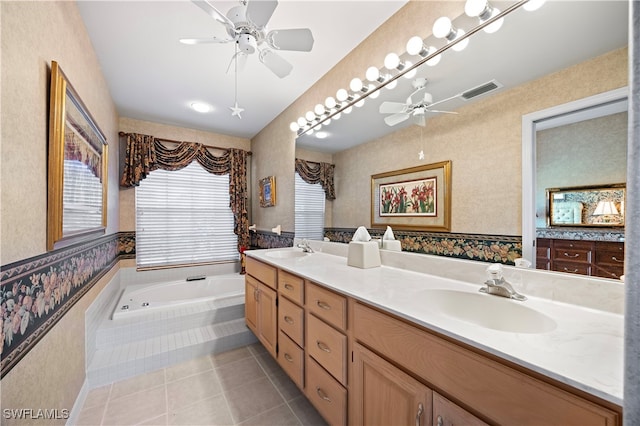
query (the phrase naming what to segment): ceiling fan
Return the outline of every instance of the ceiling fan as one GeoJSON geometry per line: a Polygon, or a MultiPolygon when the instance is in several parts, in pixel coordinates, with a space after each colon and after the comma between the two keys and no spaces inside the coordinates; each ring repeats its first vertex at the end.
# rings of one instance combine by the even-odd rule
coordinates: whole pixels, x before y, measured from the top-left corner
{"type": "Polygon", "coordinates": [[[433,98],[431,94],[426,91],[425,87],[427,82],[427,78],[417,78],[412,83],[415,90],[409,96],[405,103],[384,101],[380,106],[379,112],[383,114],[393,114],[384,118],[385,123],[389,126],[394,126],[405,121],[411,117],[415,125],[426,126],[426,113],[440,113],[457,114],[457,112],[438,110],[433,109],[434,106],[453,99],[462,95],[460,94],[433,103],[433,98]]]}
{"type": "Polygon", "coordinates": [[[242,68],[248,56],[258,51],[259,60],[280,78],[286,77],[294,67],[273,50],[306,51],[311,51],[314,41],[311,30],[307,28],[285,29],[267,31],[266,27],[278,4],[278,0],[240,0],[240,5],[232,8],[224,15],[208,0],[191,0],[214,19],[224,25],[229,37],[222,38],[215,36],[203,38],[184,38],[179,41],[186,44],[225,43],[235,42],[238,48],[232,58],[231,64],[235,59],[238,70],[242,68]]]}

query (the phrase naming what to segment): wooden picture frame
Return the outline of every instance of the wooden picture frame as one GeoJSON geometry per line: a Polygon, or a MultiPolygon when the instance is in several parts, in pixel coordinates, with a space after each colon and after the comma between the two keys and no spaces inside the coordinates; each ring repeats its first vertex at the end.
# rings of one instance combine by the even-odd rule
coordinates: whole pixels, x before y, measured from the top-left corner
{"type": "Polygon", "coordinates": [[[264,178],[259,181],[260,201],[260,207],[271,207],[276,205],[276,184],[274,175],[264,178]]]}
{"type": "Polygon", "coordinates": [[[547,227],[594,227],[617,228],[625,226],[625,210],[626,184],[622,183],[605,185],[553,188],[546,188],[547,200],[547,227]]]}
{"type": "Polygon", "coordinates": [[[440,231],[450,231],[451,205],[451,160],[373,175],[371,177],[371,227],[383,227],[390,226],[398,229],[440,231]]]}
{"type": "Polygon", "coordinates": [[[83,240],[93,235],[105,233],[107,223],[108,149],[106,138],[56,61],[52,61],[51,72],[48,163],[47,249],[51,250],[83,240]]]}

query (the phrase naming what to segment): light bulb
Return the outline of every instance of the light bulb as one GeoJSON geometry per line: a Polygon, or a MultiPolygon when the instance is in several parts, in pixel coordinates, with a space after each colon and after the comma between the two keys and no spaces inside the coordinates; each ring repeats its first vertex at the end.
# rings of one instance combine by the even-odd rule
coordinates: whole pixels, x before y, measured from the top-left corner
{"type": "Polygon", "coordinates": [[[325,126],[330,124],[332,120],[331,118],[327,118],[323,123],[325,126]]]}
{"type": "Polygon", "coordinates": [[[212,108],[210,105],[200,102],[194,102],[190,104],[191,108],[197,112],[202,113],[206,113],[212,110],[212,108]]]}
{"type": "Polygon", "coordinates": [[[344,112],[342,113],[346,114],[350,114],[353,108],[354,107],[350,106],[342,111],[344,112]]]}
{"type": "Polygon", "coordinates": [[[377,98],[380,94],[380,90],[372,91],[376,88],[371,84],[369,84],[368,87],[370,93],[369,97],[373,99],[377,98]]]}
{"type": "Polygon", "coordinates": [[[467,0],[465,6],[465,12],[468,16],[473,17],[478,17],[484,12],[488,5],[488,0],[467,0]]]}
{"type": "MultiPolygon", "coordinates": [[[[489,34],[497,32],[502,26],[504,22],[504,18],[501,18],[496,21],[490,24],[484,28],[484,31],[489,34]]],[[[487,19],[487,20],[496,16],[500,13],[500,10],[496,9],[497,8],[492,8],[492,10],[491,14],[487,19]]]]}
{"type": "Polygon", "coordinates": [[[367,80],[371,82],[377,82],[380,76],[380,73],[378,68],[374,66],[370,66],[367,70],[365,75],[367,80]]]}
{"type": "MultiPolygon", "coordinates": [[[[403,76],[405,78],[410,79],[414,78],[417,73],[417,69],[415,67],[414,69],[410,71],[405,73],[403,76]]],[[[411,62],[407,61],[405,63],[405,67],[406,69],[410,68],[413,64],[411,62]]]]}
{"type": "Polygon", "coordinates": [[[356,101],[355,106],[359,108],[363,106],[365,102],[365,98],[361,99],[357,102],[356,101]]]}
{"type": "Polygon", "coordinates": [[[294,132],[296,132],[298,131],[300,127],[297,122],[291,122],[290,125],[290,130],[294,132]]]}
{"type": "Polygon", "coordinates": [[[336,94],[336,99],[341,102],[342,102],[346,101],[349,95],[346,89],[339,89],[336,94]]]}
{"type": "Polygon", "coordinates": [[[432,29],[433,35],[437,38],[444,38],[448,36],[451,32],[452,28],[452,24],[451,20],[447,17],[439,17],[435,22],[432,29]]]}
{"type": "Polygon", "coordinates": [[[336,107],[336,99],[330,96],[326,98],[325,102],[325,106],[330,109],[332,109],[336,107]]]}
{"type": "Polygon", "coordinates": [[[355,78],[351,80],[350,85],[350,89],[354,92],[358,92],[362,90],[363,86],[363,82],[358,78],[355,78]]]}
{"type": "Polygon", "coordinates": [[[400,63],[400,59],[398,55],[394,53],[390,53],[385,57],[384,64],[385,68],[392,70],[396,69],[400,63]]]}
{"type": "Polygon", "coordinates": [[[337,113],[333,116],[333,120],[339,120],[341,116],[341,113],[337,113]]]}
{"type": "Polygon", "coordinates": [[[410,38],[408,42],[407,41],[406,49],[407,53],[411,55],[420,55],[424,48],[424,44],[422,38],[418,36],[413,36],[415,37],[410,38]]]}
{"type": "MultiPolygon", "coordinates": [[[[437,65],[440,61],[441,59],[441,55],[439,54],[425,62],[429,66],[433,66],[437,65]]],[[[436,51],[435,47],[430,47],[428,48],[428,52],[427,56],[431,55],[432,53],[436,51]]]]}
{"type": "Polygon", "coordinates": [[[546,1],[547,0],[529,0],[528,2],[523,5],[523,8],[528,11],[534,11],[540,8],[546,1]]]}
{"type": "Polygon", "coordinates": [[[307,111],[309,112],[306,112],[305,117],[308,120],[306,121],[312,122],[316,118],[315,114],[311,111],[307,111]]]}
{"type": "Polygon", "coordinates": [[[320,116],[324,114],[325,112],[325,108],[322,104],[318,104],[314,107],[314,111],[316,115],[320,116]]]}
{"type": "Polygon", "coordinates": [[[303,117],[299,117],[297,121],[297,124],[300,126],[298,127],[303,127],[307,124],[307,120],[303,117]]]}
{"type": "MultiPolygon", "coordinates": [[[[469,39],[468,38],[458,43],[452,47],[453,50],[458,52],[463,50],[467,47],[469,43],[469,39]]],[[[461,37],[465,34],[464,30],[460,29],[458,29],[456,33],[456,39],[461,37]]]]}

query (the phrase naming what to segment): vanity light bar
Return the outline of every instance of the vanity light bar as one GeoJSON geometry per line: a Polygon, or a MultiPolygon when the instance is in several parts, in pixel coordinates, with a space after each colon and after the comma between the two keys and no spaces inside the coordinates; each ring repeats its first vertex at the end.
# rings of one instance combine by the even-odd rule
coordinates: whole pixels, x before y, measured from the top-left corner
{"type": "Polygon", "coordinates": [[[449,49],[461,43],[465,44],[471,36],[503,18],[527,3],[531,1],[534,3],[541,0],[521,0],[508,7],[503,11],[480,23],[469,31],[450,41],[446,44],[423,57],[415,63],[402,69],[396,74],[382,81],[381,78],[377,79],[380,84],[372,89],[360,94],[359,96],[349,96],[345,101],[338,104],[335,109],[331,109],[330,113],[312,120],[308,120],[305,126],[300,125],[300,119],[296,122],[292,122],[290,125],[291,130],[296,132],[298,137],[308,133],[312,133],[317,126],[321,126],[324,122],[343,112],[347,113],[345,110],[349,109],[356,104],[362,105],[364,99],[383,88],[395,83],[398,78],[402,77],[411,72],[415,73],[418,67],[430,61],[449,49]]]}

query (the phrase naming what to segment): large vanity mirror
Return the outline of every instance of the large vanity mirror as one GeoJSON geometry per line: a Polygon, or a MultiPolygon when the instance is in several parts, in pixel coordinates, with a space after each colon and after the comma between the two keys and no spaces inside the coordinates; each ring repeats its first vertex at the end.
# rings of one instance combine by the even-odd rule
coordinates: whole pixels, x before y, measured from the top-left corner
{"type": "MultiPolygon", "coordinates": [[[[321,139],[316,132],[299,136],[296,145],[302,151],[312,151],[333,156],[340,164],[336,166],[337,197],[334,202],[330,228],[355,228],[359,217],[354,213],[363,202],[357,195],[365,192],[371,175],[421,164],[417,153],[424,152],[427,162],[453,159],[453,181],[452,232],[500,235],[523,237],[522,255],[535,262],[535,241],[536,217],[546,226],[544,189],[551,188],[599,185],[624,182],[619,176],[579,182],[546,184],[542,190],[542,216],[537,206],[533,154],[527,159],[522,157],[522,137],[528,130],[523,129],[522,116],[551,107],[565,101],[550,103],[554,93],[563,92],[559,99],[575,99],[592,90],[592,81],[586,77],[578,81],[565,78],[562,84],[535,87],[535,91],[524,91],[532,82],[551,79],[562,70],[620,51],[625,55],[628,41],[628,1],[548,1],[535,13],[519,9],[507,16],[500,30],[491,34],[481,31],[471,36],[467,47],[461,51],[446,50],[437,66],[421,65],[413,79],[399,78],[395,89],[382,88],[377,98],[368,97],[362,106],[322,127],[321,139]],[[436,108],[458,114],[426,112],[424,126],[412,117],[391,126],[384,121],[389,114],[380,113],[380,106],[386,101],[402,103],[414,92],[416,78],[426,78],[426,89],[434,103],[448,98],[436,108]],[[402,145],[403,152],[377,154],[374,149],[366,152],[358,146],[377,140],[376,148],[408,137],[415,139],[402,145]],[[508,220],[488,225],[474,214],[474,199],[481,200],[490,216],[504,215],[508,220]],[[460,95],[492,82],[493,89],[475,96],[460,95]],[[340,170],[339,166],[354,166],[360,173],[340,170]],[[432,147],[439,150],[437,159],[429,156],[432,147]],[[358,187],[357,191],[345,191],[344,185],[358,187]],[[491,169],[492,178],[484,177],[486,169],[491,169]],[[503,115],[510,119],[500,128],[503,115]],[[511,138],[504,151],[504,138],[511,138]],[[484,109],[475,111],[474,106],[481,104],[484,109]],[[503,178],[499,170],[505,169],[507,178],[503,178]],[[360,186],[354,178],[367,182],[360,186]],[[374,164],[368,170],[362,163],[374,164]],[[500,106],[503,99],[512,102],[500,106]],[[477,171],[477,176],[470,175],[472,169],[477,171]],[[482,125],[491,121],[491,128],[482,125]],[[502,187],[506,195],[501,196],[502,187]]],[[[460,16],[453,20],[454,26],[468,30],[479,22],[464,15],[464,1],[460,1],[460,16]]],[[[431,36],[424,40],[425,45],[442,46],[444,42],[431,36]]],[[[497,8],[504,10],[515,2],[491,1],[497,8]]],[[[364,68],[360,75],[345,76],[343,84],[346,89],[352,77],[366,78],[364,68]]],[[[371,59],[371,64],[383,70],[383,57],[371,59]]],[[[415,62],[421,58],[404,53],[400,59],[415,62]]],[[[627,165],[617,165],[623,176],[627,165]]],[[[605,90],[626,85],[626,81],[605,90]]],[[[614,71],[616,78],[626,72],[614,71]]],[[[405,34],[407,40],[414,34],[405,34]]],[[[333,92],[324,96],[337,96],[333,92]]]]}

